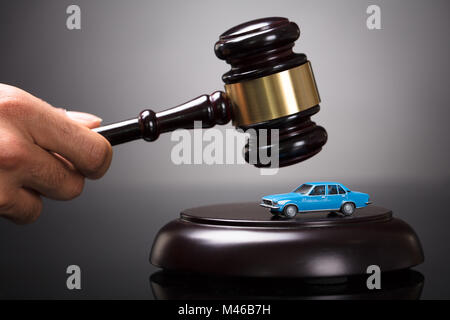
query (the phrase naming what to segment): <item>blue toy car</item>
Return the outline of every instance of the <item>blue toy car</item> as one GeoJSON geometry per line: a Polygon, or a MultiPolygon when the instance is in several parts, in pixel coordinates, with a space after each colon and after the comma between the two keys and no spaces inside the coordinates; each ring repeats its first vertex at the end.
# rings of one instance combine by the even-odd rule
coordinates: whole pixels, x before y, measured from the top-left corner
{"type": "Polygon", "coordinates": [[[341,211],[345,216],[349,216],[353,214],[356,208],[364,207],[370,203],[368,194],[354,191],[351,191],[340,183],[332,182],[312,182],[303,184],[290,193],[273,195],[269,195],[262,198],[261,206],[269,208],[273,214],[281,214],[289,218],[295,217],[298,212],[325,211],[341,211]]]}

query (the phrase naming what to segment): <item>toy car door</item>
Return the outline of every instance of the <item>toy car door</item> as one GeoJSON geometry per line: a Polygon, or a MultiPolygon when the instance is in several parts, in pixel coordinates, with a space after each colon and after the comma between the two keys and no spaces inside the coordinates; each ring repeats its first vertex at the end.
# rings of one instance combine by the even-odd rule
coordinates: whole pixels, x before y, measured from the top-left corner
{"type": "Polygon", "coordinates": [[[303,211],[306,210],[323,210],[327,209],[326,206],[327,205],[325,199],[326,201],[325,185],[316,185],[310,192],[307,197],[305,203],[306,201],[306,206],[300,209],[303,211]]]}
{"type": "Polygon", "coordinates": [[[327,186],[327,193],[326,198],[327,208],[325,209],[333,210],[339,210],[342,202],[342,195],[339,195],[338,189],[337,185],[331,184],[327,186]]]}

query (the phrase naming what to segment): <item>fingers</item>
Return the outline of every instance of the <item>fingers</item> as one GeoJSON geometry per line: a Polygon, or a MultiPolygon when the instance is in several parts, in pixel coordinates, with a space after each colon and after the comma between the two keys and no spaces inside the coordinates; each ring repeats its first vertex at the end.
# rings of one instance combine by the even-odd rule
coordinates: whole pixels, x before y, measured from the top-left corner
{"type": "Polygon", "coordinates": [[[72,163],[85,176],[89,178],[96,179],[104,175],[109,167],[112,156],[112,148],[108,141],[102,136],[92,131],[88,128],[72,120],[49,106],[43,106],[40,111],[41,113],[39,126],[29,123],[28,130],[36,143],[43,148],[57,153],[61,155],[72,163]]]}
{"type": "Polygon", "coordinates": [[[18,187],[26,187],[37,191],[43,195],[53,199],[64,200],[69,200],[79,195],[82,191],[84,184],[84,178],[74,167],[70,162],[58,155],[53,154],[22,138],[19,133],[15,132],[15,128],[9,128],[4,125],[0,130],[0,192],[8,192],[10,189],[18,187]]]}
{"type": "Polygon", "coordinates": [[[30,155],[23,164],[23,170],[20,171],[18,178],[22,186],[32,189],[49,198],[57,200],[70,200],[80,195],[84,186],[84,178],[68,161],[57,155],[52,154],[35,145],[30,144],[28,152],[30,155]]]}
{"type": "Polygon", "coordinates": [[[31,190],[27,190],[23,188],[4,190],[0,191],[0,215],[18,224],[24,224],[36,221],[42,210],[42,200],[38,194],[31,190]]]}
{"type": "Polygon", "coordinates": [[[88,113],[72,111],[68,111],[67,110],[66,115],[73,120],[91,129],[96,128],[101,124],[102,120],[102,119],[94,115],[88,113]]]}
{"type": "Polygon", "coordinates": [[[88,126],[95,126],[95,121],[87,120],[80,120],[81,115],[70,113],[68,117],[66,113],[53,107],[41,100],[19,89],[7,86],[0,86],[0,118],[5,118],[10,122],[14,122],[28,138],[36,144],[45,149],[59,154],[71,162],[84,176],[94,179],[99,178],[104,175],[110,164],[112,156],[112,149],[110,144],[104,137],[99,134],[94,132],[82,124],[88,122],[88,126]],[[77,121],[72,120],[69,116],[78,117],[77,121]]]}

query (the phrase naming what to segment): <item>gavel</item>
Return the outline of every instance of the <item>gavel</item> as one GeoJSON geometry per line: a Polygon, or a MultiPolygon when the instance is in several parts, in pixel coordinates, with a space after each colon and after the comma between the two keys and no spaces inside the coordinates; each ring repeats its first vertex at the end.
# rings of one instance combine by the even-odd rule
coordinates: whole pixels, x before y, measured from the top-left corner
{"type": "MultiPolygon", "coordinates": [[[[231,120],[235,127],[243,130],[254,129],[257,134],[249,138],[257,141],[248,141],[244,149],[244,157],[248,163],[252,148],[264,149],[269,155],[273,147],[278,149],[279,167],[291,165],[305,160],[320,152],[327,139],[327,134],[324,128],[315,124],[310,118],[320,110],[320,98],[311,66],[305,54],[294,53],[292,47],[301,34],[297,24],[281,17],[271,17],[250,21],[236,26],[223,33],[215,45],[215,55],[231,65],[231,70],[223,75],[222,79],[225,84],[225,92],[217,91],[209,95],[202,95],[188,102],[160,112],[144,109],[137,118],[103,126],[93,130],[103,135],[113,146],[119,144],[139,139],[150,141],[156,140],[160,134],[178,129],[193,129],[195,121],[201,121],[203,129],[226,124],[231,120]],[[272,130],[278,128],[279,140],[275,145],[269,138],[265,144],[259,137],[260,129],[272,130]]],[[[267,166],[258,160],[254,165],[258,167],[267,166]]]]}

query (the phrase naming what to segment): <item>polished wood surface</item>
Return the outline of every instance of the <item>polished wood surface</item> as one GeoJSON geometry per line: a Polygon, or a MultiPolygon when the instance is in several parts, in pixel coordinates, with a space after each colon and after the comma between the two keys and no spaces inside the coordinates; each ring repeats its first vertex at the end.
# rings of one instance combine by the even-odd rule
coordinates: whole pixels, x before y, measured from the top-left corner
{"type": "Polygon", "coordinates": [[[183,210],[179,218],[170,222],[161,229],[155,239],[150,258],[151,263],[166,270],[225,276],[266,277],[338,277],[365,274],[368,266],[377,264],[383,272],[410,268],[423,262],[424,256],[420,242],[414,230],[405,222],[393,216],[391,210],[375,206],[370,206],[356,210],[353,216],[347,217],[337,213],[315,213],[299,214],[296,219],[290,220],[274,217],[257,203],[234,203],[208,206],[183,210]]]}
{"type": "Polygon", "coordinates": [[[260,19],[249,21],[231,28],[222,34],[215,45],[215,53],[218,58],[224,60],[231,65],[232,69],[222,76],[222,80],[227,84],[249,80],[262,77],[296,67],[307,62],[307,58],[305,54],[301,53],[294,53],[292,50],[296,40],[300,37],[300,30],[297,24],[281,17],[269,17],[260,19]]]}
{"type": "Polygon", "coordinates": [[[301,213],[297,214],[296,218],[290,219],[272,215],[268,209],[260,206],[259,203],[241,203],[223,204],[200,207],[183,210],[180,215],[180,219],[201,224],[209,224],[231,226],[229,225],[242,226],[287,228],[296,227],[316,227],[346,225],[350,223],[386,222],[392,219],[392,211],[384,208],[371,205],[363,208],[357,209],[357,214],[350,216],[345,216],[336,212],[317,212],[301,213]]]}
{"type": "Polygon", "coordinates": [[[209,128],[218,124],[222,125],[228,123],[231,119],[231,107],[227,97],[223,91],[217,91],[210,95],[203,95],[176,107],[156,113],[151,110],[145,110],[141,112],[138,118],[129,120],[95,129],[94,130],[104,136],[113,145],[135,140],[141,138],[147,141],[153,141],[157,139],[161,133],[170,132],[179,129],[192,129],[194,125],[194,121],[201,121],[203,128],[209,128]]]}

